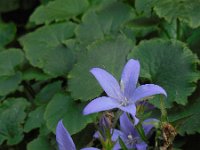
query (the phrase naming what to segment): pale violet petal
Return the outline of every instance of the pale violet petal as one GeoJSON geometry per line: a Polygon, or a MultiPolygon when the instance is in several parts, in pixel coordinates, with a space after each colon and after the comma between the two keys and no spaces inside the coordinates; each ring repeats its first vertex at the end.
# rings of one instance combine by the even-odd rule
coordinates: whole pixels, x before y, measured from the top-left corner
{"type": "Polygon", "coordinates": [[[146,150],[147,148],[147,144],[144,142],[137,144],[136,145],[137,150],[146,150]]]}
{"type": "Polygon", "coordinates": [[[104,140],[105,142],[106,138],[106,133],[101,133],[98,131],[96,131],[93,136],[94,138],[104,140]]]}
{"type": "Polygon", "coordinates": [[[122,73],[120,85],[121,85],[121,88],[124,93],[125,97],[129,98],[132,97],[134,91],[136,87],[138,81],[140,69],[140,65],[138,60],[130,59],[125,66],[122,73]]]}
{"type": "Polygon", "coordinates": [[[99,68],[94,68],[89,71],[95,76],[95,77],[103,89],[107,94],[110,97],[117,99],[121,99],[123,98],[120,87],[117,81],[111,74],[104,70],[99,68]]]}
{"type": "Polygon", "coordinates": [[[157,94],[161,94],[165,96],[167,96],[166,91],[161,87],[157,85],[151,84],[144,84],[146,85],[142,85],[136,88],[134,92],[132,97],[131,98],[132,101],[135,102],[139,100],[141,100],[150,96],[157,95],[157,94]]]}
{"type": "Polygon", "coordinates": [[[113,142],[116,142],[117,141],[119,137],[123,139],[127,136],[122,132],[119,130],[115,129],[111,132],[114,132],[112,134],[112,138],[111,138],[113,142]]]}
{"type": "Polygon", "coordinates": [[[93,137],[97,139],[100,138],[101,135],[99,131],[96,131],[93,136],[93,137]]]}
{"type": "Polygon", "coordinates": [[[75,144],[74,143],[70,135],[64,126],[62,122],[63,121],[59,121],[57,126],[56,129],[56,140],[58,144],[59,150],[76,150],[75,144]]]}
{"type": "Polygon", "coordinates": [[[85,115],[93,113],[101,112],[102,111],[109,110],[115,108],[117,108],[119,106],[119,102],[116,100],[112,98],[103,96],[104,97],[99,97],[93,100],[88,104],[86,106],[83,111],[84,116],[85,115]]]}
{"type": "Polygon", "coordinates": [[[112,150],[120,150],[121,147],[118,141],[114,146],[112,150]]]}
{"type": "Polygon", "coordinates": [[[120,130],[128,136],[131,132],[132,134],[132,131],[134,127],[130,120],[129,119],[126,113],[123,113],[120,117],[120,130]]]}
{"type": "Polygon", "coordinates": [[[126,106],[123,106],[117,107],[123,111],[128,113],[131,114],[131,115],[134,119],[134,125],[137,125],[139,121],[138,117],[137,119],[136,116],[136,108],[135,104],[130,104],[126,106]]]}
{"type": "Polygon", "coordinates": [[[134,125],[137,125],[139,123],[139,119],[135,116],[131,116],[134,118],[134,125]]]}
{"type": "Polygon", "coordinates": [[[80,150],[100,150],[100,149],[92,147],[87,147],[89,148],[83,148],[80,150]]]}
{"type": "MultiPolygon", "coordinates": [[[[116,130],[116,133],[115,138],[117,141],[115,144],[112,150],[121,150],[121,147],[119,143],[119,139],[117,140],[117,136],[118,136],[118,139],[120,136],[121,139],[124,143],[124,145],[126,140],[127,142],[127,138],[126,135],[122,132],[121,132],[118,130],[116,130]]],[[[113,141],[114,141],[114,140],[113,139],[113,141]]]]}

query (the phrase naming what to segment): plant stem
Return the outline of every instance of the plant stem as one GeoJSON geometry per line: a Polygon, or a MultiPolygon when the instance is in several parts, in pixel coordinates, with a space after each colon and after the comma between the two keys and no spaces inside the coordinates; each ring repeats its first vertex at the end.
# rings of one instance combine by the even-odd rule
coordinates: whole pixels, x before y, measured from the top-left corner
{"type": "Polygon", "coordinates": [[[167,113],[166,109],[165,108],[164,103],[163,96],[160,96],[160,102],[161,116],[161,122],[168,122],[167,113]]]}

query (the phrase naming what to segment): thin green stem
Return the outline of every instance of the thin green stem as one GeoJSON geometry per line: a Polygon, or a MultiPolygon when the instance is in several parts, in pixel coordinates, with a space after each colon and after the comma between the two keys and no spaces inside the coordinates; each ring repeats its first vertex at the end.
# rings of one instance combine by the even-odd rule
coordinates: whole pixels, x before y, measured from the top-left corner
{"type": "Polygon", "coordinates": [[[161,122],[168,122],[167,113],[164,103],[163,96],[160,96],[160,102],[161,116],[161,122]]]}
{"type": "MultiPolygon", "coordinates": [[[[136,126],[133,126],[133,129],[135,127],[143,141],[146,141],[144,142],[148,143],[147,137],[146,136],[142,125],[140,121],[136,126]]],[[[132,124],[136,123],[134,122],[133,121],[128,114],[126,114],[131,122],[132,122],[132,124]]]]}
{"type": "Polygon", "coordinates": [[[148,141],[143,128],[142,124],[139,122],[135,127],[143,141],[147,143],[148,143],[148,141]]]}

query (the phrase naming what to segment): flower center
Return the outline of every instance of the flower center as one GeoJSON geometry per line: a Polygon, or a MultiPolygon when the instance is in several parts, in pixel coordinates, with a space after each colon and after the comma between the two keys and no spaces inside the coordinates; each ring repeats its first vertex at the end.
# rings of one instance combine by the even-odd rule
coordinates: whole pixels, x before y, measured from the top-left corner
{"type": "Polygon", "coordinates": [[[121,106],[125,106],[129,105],[129,100],[126,98],[124,98],[120,103],[121,106]]]}
{"type": "Polygon", "coordinates": [[[132,145],[136,144],[138,142],[137,137],[135,139],[130,133],[127,137],[127,141],[126,142],[127,144],[132,145]]]}

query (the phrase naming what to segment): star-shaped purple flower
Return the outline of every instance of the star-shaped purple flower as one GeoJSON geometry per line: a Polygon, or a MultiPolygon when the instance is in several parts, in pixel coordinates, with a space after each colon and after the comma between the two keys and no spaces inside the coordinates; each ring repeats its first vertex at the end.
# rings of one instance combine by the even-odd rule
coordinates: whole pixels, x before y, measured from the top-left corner
{"type": "MultiPolygon", "coordinates": [[[[134,127],[134,126],[129,119],[126,113],[123,113],[120,117],[120,130],[116,130],[116,128],[113,133],[113,140],[115,141],[120,137],[128,149],[134,149],[132,148],[139,150],[145,150],[147,149],[147,145],[141,138],[137,131],[134,127]]],[[[156,119],[148,119],[144,121],[142,125],[146,136],[151,130],[154,126],[153,126],[152,122],[158,122],[158,120],[156,119]]],[[[121,147],[119,143],[120,142],[117,142],[114,147],[113,150],[119,150],[121,147]]]]}
{"type": "Polygon", "coordinates": [[[140,65],[138,60],[130,59],[125,66],[122,73],[121,77],[120,86],[117,81],[111,74],[104,70],[99,68],[94,68],[90,71],[95,77],[101,86],[108,96],[109,97],[105,96],[99,97],[90,102],[84,109],[83,112],[85,115],[98,112],[112,109],[117,108],[123,111],[131,114],[135,119],[135,124],[137,124],[138,120],[135,116],[136,114],[136,107],[135,103],[139,100],[153,95],[160,94],[167,96],[165,90],[161,87],[157,85],[151,84],[147,84],[136,87],[138,81],[140,69],[140,65]]]}
{"type": "MultiPolygon", "coordinates": [[[[56,140],[58,144],[59,150],[76,150],[76,147],[70,135],[64,126],[62,122],[62,120],[58,122],[56,129],[56,140]]],[[[91,147],[89,148],[84,148],[80,150],[99,150],[99,149],[91,147]]]]}

